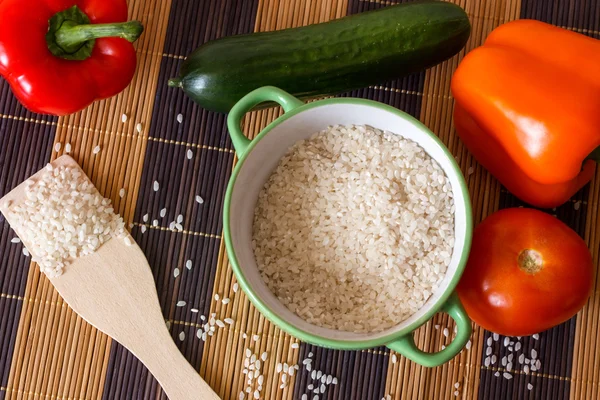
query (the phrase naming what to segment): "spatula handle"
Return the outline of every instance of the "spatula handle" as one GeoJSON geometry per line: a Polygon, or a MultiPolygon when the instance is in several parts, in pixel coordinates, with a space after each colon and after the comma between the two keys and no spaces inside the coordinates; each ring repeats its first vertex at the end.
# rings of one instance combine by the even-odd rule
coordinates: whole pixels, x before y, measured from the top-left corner
{"type": "Polygon", "coordinates": [[[153,331],[154,337],[143,335],[138,343],[131,343],[126,346],[133,352],[148,369],[157,380],[170,400],[218,400],[219,398],[212,389],[199,375],[182,354],[173,341],[165,326],[153,331]]]}
{"type": "Polygon", "coordinates": [[[121,239],[110,239],[97,251],[73,263],[63,275],[50,279],[54,286],[76,312],[93,325],[114,339],[134,354],[149,370],[159,382],[170,400],[215,400],[220,399],[182,355],[169,334],[158,299],[154,279],[143,252],[138,246],[127,246],[121,239]]]}

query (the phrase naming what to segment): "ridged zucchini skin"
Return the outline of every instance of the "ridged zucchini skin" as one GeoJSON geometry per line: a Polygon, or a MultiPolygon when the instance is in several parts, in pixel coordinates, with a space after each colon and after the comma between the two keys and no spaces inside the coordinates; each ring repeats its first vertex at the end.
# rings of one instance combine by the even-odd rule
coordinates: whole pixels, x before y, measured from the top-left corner
{"type": "Polygon", "coordinates": [[[470,34],[471,26],[464,9],[451,3],[436,1],[422,1],[396,5],[335,20],[325,23],[276,31],[227,37],[206,43],[193,52],[183,63],[179,77],[169,81],[169,85],[182,88],[188,96],[205,109],[227,113],[237,101],[254,89],[268,85],[276,86],[302,99],[331,95],[380,83],[431,67],[453,56],[463,48],[470,34]]]}

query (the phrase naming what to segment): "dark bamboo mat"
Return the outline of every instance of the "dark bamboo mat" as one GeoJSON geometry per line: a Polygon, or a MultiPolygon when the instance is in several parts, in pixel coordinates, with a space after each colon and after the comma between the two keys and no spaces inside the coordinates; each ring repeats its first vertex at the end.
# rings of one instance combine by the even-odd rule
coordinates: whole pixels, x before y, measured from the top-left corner
{"type": "MultiPolygon", "coordinates": [[[[9,85],[0,80],[0,172],[0,198],[37,170],[44,166],[49,158],[54,139],[57,118],[37,115],[26,110],[19,104],[10,91],[9,85]]],[[[30,259],[22,254],[22,245],[10,243],[16,236],[0,213],[0,387],[4,387],[10,372],[10,362],[14,350],[16,331],[18,326],[30,259]]],[[[0,399],[5,396],[6,391],[0,391],[0,399]]]]}
{"type": "MultiPolygon", "coordinates": [[[[228,263],[222,239],[222,202],[235,159],[224,116],[201,109],[176,89],[166,87],[166,81],[176,75],[185,55],[207,40],[235,34],[272,30],[320,22],[385,6],[397,2],[385,0],[130,0],[129,14],[145,23],[146,31],[137,45],[140,66],[132,84],[124,93],[70,117],[56,118],[29,113],[17,103],[5,82],[0,82],[0,197],[62,152],[67,141],[73,145],[73,154],[100,189],[132,225],[132,233],[150,262],[164,316],[173,338],[187,359],[223,398],[234,399],[247,386],[242,371],[246,348],[259,355],[265,351],[270,355],[263,367],[265,378],[261,399],[299,399],[318,385],[301,362],[310,357],[313,368],[338,378],[338,385],[329,385],[320,399],[378,400],[389,396],[395,399],[600,399],[600,339],[597,333],[600,314],[600,294],[597,288],[585,309],[571,320],[536,337],[514,338],[496,337],[476,326],[470,347],[445,366],[431,369],[420,367],[383,347],[361,351],[337,351],[301,343],[273,326],[254,309],[241,291],[235,291],[235,280],[228,263]],[[216,331],[205,343],[195,334],[212,312],[220,318],[231,317],[236,323],[216,331]],[[276,363],[300,364],[300,369],[282,390],[276,363]],[[534,349],[541,369],[526,374],[518,357],[530,357],[534,349]],[[513,361],[512,379],[504,379],[503,357],[513,361]],[[172,232],[167,227],[181,215],[182,232],[172,232]],[[102,152],[94,157],[92,148],[101,144],[102,152]],[[59,141],[64,146],[60,153],[52,150],[59,141]],[[117,194],[122,187],[128,192],[122,200],[117,194]],[[121,114],[129,116],[126,123],[121,122],[121,114]],[[495,363],[484,361],[495,355],[495,363]]],[[[152,399],[164,396],[153,377],[130,353],[74,315],[23,253],[21,245],[11,243],[14,234],[0,215],[0,399],[152,399]]],[[[373,99],[406,111],[428,125],[453,152],[467,178],[476,222],[498,209],[522,205],[475,162],[457,138],[452,127],[452,99],[449,88],[451,73],[467,51],[481,44],[493,27],[516,18],[535,18],[600,39],[600,0],[456,0],[469,14],[474,29],[466,48],[456,57],[425,72],[342,95],[373,99]]],[[[566,204],[550,212],[576,230],[587,241],[598,266],[600,243],[600,176],[566,204]]],[[[414,334],[419,347],[433,352],[448,342],[441,331],[454,323],[441,313],[414,334]]],[[[245,130],[251,138],[281,113],[272,108],[250,114],[244,120],[245,130]]]]}

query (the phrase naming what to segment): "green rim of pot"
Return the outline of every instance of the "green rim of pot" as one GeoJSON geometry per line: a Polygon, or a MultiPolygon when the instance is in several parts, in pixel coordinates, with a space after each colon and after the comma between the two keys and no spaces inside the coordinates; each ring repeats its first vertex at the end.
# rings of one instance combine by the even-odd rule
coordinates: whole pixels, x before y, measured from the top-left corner
{"type": "Polygon", "coordinates": [[[453,156],[441,140],[417,119],[395,108],[375,101],[355,98],[331,98],[305,104],[288,111],[270,124],[257,135],[248,145],[239,159],[230,178],[225,196],[223,221],[224,225],[224,235],[228,257],[238,282],[254,306],[268,319],[287,333],[305,342],[316,345],[343,350],[353,350],[388,345],[408,335],[431,319],[450,300],[464,270],[471,247],[473,225],[472,218],[472,210],[468,189],[461,170],[453,156]],[[234,186],[246,159],[255,147],[275,126],[296,115],[310,109],[331,104],[340,104],[359,105],[375,107],[391,113],[408,121],[425,134],[431,137],[441,148],[451,163],[451,167],[459,178],[461,192],[465,200],[466,225],[464,247],[455,273],[445,291],[430,309],[422,316],[405,328],[403,333],[397,332],[369,340],[349,340],[325,338],[305,331],[288,322],[267,306],[254,292],[247,280],[234,252],[229,224],[231,199],[234,186]]]}

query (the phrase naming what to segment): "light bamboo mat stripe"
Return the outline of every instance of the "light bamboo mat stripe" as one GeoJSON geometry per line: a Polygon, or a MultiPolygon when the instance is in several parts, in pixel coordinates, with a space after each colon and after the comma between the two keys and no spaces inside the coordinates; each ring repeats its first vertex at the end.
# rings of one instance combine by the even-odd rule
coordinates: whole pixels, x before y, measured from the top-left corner
{"type": "MultiPolygon", "coordinates": [[[[593,293],[584,309],[579,314],[576,322],[574,338],[570,393],[571,399],[593,399],[600,398],[600,339],[598,333],[598,328],[600,313],[600,275],[596,270],[596,278],[593,293]]],[[[523,0],[524,5],[521,16],[537,18],[556,25],[597,38],[600,27],[600,3],[596,1],[568,2],[552,1],[542,7],[536,2],[529,0],[523,0]]],[[[600,178],[597,174],[590,187],[587,196],[579,199],[579,213],[585,212],[585,222],[584,227],[581,231],[592,253],[594,265],[600,266],[600,215],[598,211],[600,203],[600,178]]]]}
{"type": "MultiPolygon", "coordinates": [[[[543,369],[526,375],[520,370],[511,372],[515,377],[509,381],[500,376],[508,370],[499,362],[484,366],[488,339],[499,359],[509,354],[501,338],[493,342],[491,333],[475,327],[470,348],[446,365],[432,369],[423,368],[383,348],[360,351],[334,351],[301,343],[297,349],[290,346],[298,341],[273,326],[255,310],[242,292],[233,290],[235,283],[221,237],[223,192],[235,158],[225,125],[225,116],[204,111],[175,89],[166,87],[166,79],[174,76],[186,55],[203,42],[222,36],[305,25],[393,4],[398,0],[142,0],[130,0],[130,16],[143,20],[147,30],[138,43],[139,68],[131,87],[120,95],[67,118],[56,119],[27,112],[12,98],[4,81],[0,87],[0,196],[59,154],[52,152],[52,142],[72,143],[72,153],[104,194],[112,199],[118,211],[135,224],[132,232],[150,261],[166,320],[181,351],[224,399],[235,399],[247,385],[242,371],[246,348],[258,356],[267,351],[261,399],[299,399],[311,381],[310,374],[303,370],[289,380],[286,388],[280,389],[280,375],[275,373],[275,365],[281,361],[293,365],[313,353],[313,365],[336,376],[340,382],[319,399],[379,400],[388,393],[393,399],[568,399],[600,399],[600,339],[597,333],[600,316],[600,276],[596,275],[595,290],[586,307],[577,317],[541,334],[539,340],[522,337],[523,350],[537,349],[543,369]],[[200,314],[222,319],[230,316],[235,322],[218,331],[205,344],[195,337],[201,325],[200,314]],[[169,221],[184,213],[184,233],[170,233],[162,219],[156,228],[151,222],[166,205],[169,221]],[[202,194],[206,203],[198,207],[193,198],[196,193],[202,194]],[[182,267],[190,257],[195,265],[189,272],[182,267]],[[161,191],[153,193],[153,180],[161,180],[161,191]],[[193,150],[193,160],[185,161],[186,150],[193,150]],[[187,307],[176,307],[178,300],[186,300],[187,307]],[[176,122],[177,113],[183,113],[183,123],[176,122]],[[174,279],[174,268],[181,268],[181,274],[174,279]],[[97,144],[102,150],[95,156],[92,151],[97,144]],[[190,307],[199,307],[200,313],[190,312],[190,307]],[[152,215],[149,221],[142,220],[145,213],[152,215]],[[121,122],[122,113],[127,115],[127,123],[121,122]],[[124,187],[124,199],[117,193],[124,187]]],[[[27,260],[10,241],[14,234],[0,217],[0,399],[101,399],[164,398],[156,382],[132,355],[76,316],[33,265],[27,275],[27,260]]],[[[519,17],[539,19],[598,38],[600,34],[600,0],[452,0],[466,9],[473,26],[472,38],[459,56],[425,72],[349,93],[389,104],[418,117],[442,139],[456,157],[467,179],[476,222],[497,209],[522,205],[478,164],[459,141],[452,126],[453,101],[449,88],[451,74],[465,52],[482,43],[490,31],[499,24],[519,17]]],[[[600,174],[568,203],[551,212],[584,237],[591,249],[596,267],[600,264],[600,174]]],[[[439,315],[415,333],[419,347],[435,352],[450,340],[453,322],[445,315],[439,315]]],[[[244,129],[251,138],[282,113],[278,108],[247,114],[244,129]]]]}
{"type": "MultiPolygon", "coordinates": [[[[571,391],[571,399],[595,399],[600,398],[600,335],[598,335],[598,328],[600,316],[600,274],[597,269],[593,293],[586,306],[579,315],[577,322],[574,346],[573,365],[571,391]]],[[[590,187],[588,202],[588,208],[586,221],[585,238],[592,253],[594,265],[600,266],[600,174],[597,174],[590,187]]]]}
{"type": "MultiPolygon", "coordinates": [[[[502,16],[502,19],[516,19],[520,11],[520,4],[519,0],[507,1],[489,0],[479,1],[459,0],[454,2],[464,8],[471,17],[472,29],[471,36],[465,48],[455,57],[426,71],[420,118],[448,147],[459,163],[466,178],[473,206],[474,220],[478,222],[497,209],[500,188],[496,181],[477,163],[464,147],[455,134],[452,122],[453,103],[450,90],[451,77],[459,62],[469,50],[481,45],[491,30],[500,24],[499,18],[487,18],[481,17],[490,14],[502,16]]],[[[416,366],[398,355],[398,366],[390,364],[388,372],[388,385],[392,394],[404,398],[450,398],[454,397],[473,398],[478,393],[482,340],[484,336],[482,329],[476,328],[473,334],[471,351],[465,350],[448,364],[432,369],[416,366]],[[407,381],[402,378],[408,375],[414,378],[407,381]]],[[[416,341],[418,346],[429,351],[439,351],[441,345],[450,341],[442,335],[445,327],[452,333],[455,323],[445,314],[437,314],[433,320],[415,332],[416,341]]]]}
{"type": "MultiPolygon", "coordinates": [[[[570,392],[570,399],[595,399],[600,398],[600,338],[598,334],[598,328],[600,316],[600,275],[597,268],[593,293],[584,309],[579,313],[576,323],[574,337],[570,392]]],[[[550,1],[542,7],[538,2],[530,0],[523,0],[522,17],[533,17],[581,33],[598,38],[600,29],[600,2],[596,1],[563,2],[559,1],[550,1]]],[[[581,233],[585,239],[592,253],[594,265],[600,266],[600,214],[598,210],[600,205],[600,177],[598,173],[589,188],[586,196],[579,199],[579,213],[585,212],[582,225],[581,233]]]]}
{"type": "MultiPolygon", "coordinates": [[[[138,57],[138,70],[131,85],[121,94],[108,100],[96,103],[82,112],[58,120],[55,141],[62,144],[61,153],[52,152],[52,159],[65,152],[67,142],[72,146],[71,155],[78,161],[103,195],[112,200],[116,210],[128,221],[132,220],[141,174],[141,169],[161,57],[156,54],[162,51],[170,1],[130,2],[129,15],[145,24],[146,33],[134,44],[138,48],[146,51],[138,57]],[[100,145],[100,153],[93,155],[93,148],[100,145]],[[121,187],[126,193],[123,199],[118,196],[121,187]],[[122,114],[127,114],[127,123],[122,123],[122,114]],[[141,133],[135,128],[139,122],[142,126],[141,133]]],[[[31,265],[25,296],[41,301],[24,304],[8,386],[11,391],[32,392],[42,396],[93,399],[101,398],[106,372],[111,341],[77,316],[68,308],[50,306],[47,301],[61,304],[62,300],[45,277],[41,275],[37,266],[31,265]]]]}
{"type": "MultiPolygon", "coordinates": [[[[233,0],[209,0],[205,2],[174,0],[170,12],[154,107],[152,115],[151,139],[147,147],[135,217],[134,236],[149,260],[156,282],[161,306],[174,340],[183,354],[208,382],[217,387],[223,382],[228,385],[227,374],[215,374],[215,370],[209,365],[201,363],[204,353],[213,351],[196,336],[201,324],[210,318],[213,290],[218,290],[223,299],[229,296],[231,304],[216,303],[219,314],[214,317],[221,320],[231,316],[229,310],[237,300],[228,293],[232,290],[231,284],[226,288],[215,288],[215,267],[224,254],[221,244],[222,217],[221,213],[225,186],[230,174],[234,156],[225,126],[225,115],[207,112],[191,102],[182,91],[167,86],[167,80],[177,75],[183,58],[178,54],[187,54],[203,42],[223,36],[252,32],[257,5],[252,2],[233,0]],[[185,231],[180,233],[167,230],[169,222],[176,219],[180,214],[185,231]],[[161,183],[158,191],[153,190],[153,181],[161,183]],[[200,194],[204,201],[199,205],[194,196],[200,194]],[[140,227],[156,223],[156,227],[148,227],[145,233],[140,227]],[[185,267],[187,259],[193,263],[189,269],[185,267]],[[184,302],[185,306],[176,306],[180,302],[184,302]]],[[[112,370],[106,382],[104,398],[164,397],[158,385],[142,365],[120,346],[114,344],[109,364],[112,370]]],[[[209,342],[220,343],[236,333],[229,325],[210,336],[209,342]]]]}
{"type": "MultiPolygon", "coordinates": [[[[240,392],[250,387],[252,392],[246,395],[251,397],[258,388],[257,380],[253,385],[248,385],[247,378],[243,373],[246,348],[259,357],[266,351],[268,358],[262,365],[264,380],[260,394],[260,399],[292,399],[295,377],[290,377],[286,388],[280,388],[281,382],[275,368],[278,363],[298,364],[299,350],[291,348],[291,344],[298,342],[274,326],[257,311],[241,291],[234,295],[231,288],[235,280],[222,243],[220,256],[216,271],[214,293],[219,294],[220,298],[230,297],[234,300],[226,308],[218,300],[211,303],[211,313],[218,315],[230,315],[236,322],[232,331],[215,337],[206,344],[203,354],[201,374],[214,389],[224,398],[237,399],[240,392]]],[[[269,31],[327,21],[345,15],[347,2],[343,0],[330,0],[322,2],[316,2],[308,0],[293,0],[282,2],[275,0],[260,0],[258,4],[255,28],[256,32],[269,31]]],[[[244,126],[248,136],[252,138],[282,113],[280,109],[270,109],[247,114],[244,121],[244,126]]]]}

